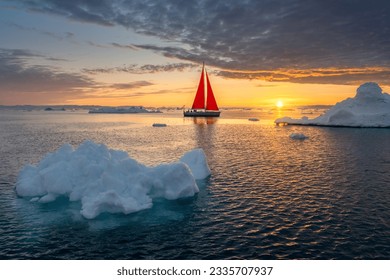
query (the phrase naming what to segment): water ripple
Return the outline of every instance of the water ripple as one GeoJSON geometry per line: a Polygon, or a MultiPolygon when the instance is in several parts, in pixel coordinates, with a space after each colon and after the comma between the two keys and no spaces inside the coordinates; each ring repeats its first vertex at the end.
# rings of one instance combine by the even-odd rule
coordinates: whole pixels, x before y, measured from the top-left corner
{"type": "Polygon", "coordinates": [[[132,122],[123,121],[117,123],[111,120],[112,116],[99,116],[107,119],[101,123],[84,119],[80,121],[67,121],[63,128],[55,120],[39,125],[28,121],[0,122],[1,157],[4,161],[0,168],[0,259],[390,259],[390,159],[389,130],[306,127],[277,127],[266,125],[216,123],[211,125],[198,124],[174,125],[159,131],[158,138],[151,127],[132,126],[132,122]],[[91,221],[83,219],[79,212],[80,205],[63,200],[45,205],[38,205],[16,197],[13,189],[18,171],[24,164],[37,162],[45,153],[55,150],[64,142],[79,144],[86,138],[105,143],[114,148],[125,150],[138,160],[150,165],[174,160],[191,148],[200,147],[205,150],[213,175],[208,181],[200,182],[200,192],[194,199],[174,201],[160,201],[151,209],[128,215],[102,215],[91,221]],[[310,137],[305,141],[293,141],[288,136],[293,132],[300,132],[310,137]]]}

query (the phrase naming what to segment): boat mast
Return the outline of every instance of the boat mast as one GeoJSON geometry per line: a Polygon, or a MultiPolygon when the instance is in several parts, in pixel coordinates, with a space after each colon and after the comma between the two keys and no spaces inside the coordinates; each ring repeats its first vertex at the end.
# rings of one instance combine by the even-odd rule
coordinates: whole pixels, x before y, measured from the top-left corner
{"type": "MultiPolygon", "coordinates": [[[[204,107],[205,111],[207,107],[207,86],[205,82],[204,84],[204,107]]],[[[203,60],[203,62],[202,73],[204,79],[206,77],[204,77],[205,75],[205,64],[203,60]]]]}

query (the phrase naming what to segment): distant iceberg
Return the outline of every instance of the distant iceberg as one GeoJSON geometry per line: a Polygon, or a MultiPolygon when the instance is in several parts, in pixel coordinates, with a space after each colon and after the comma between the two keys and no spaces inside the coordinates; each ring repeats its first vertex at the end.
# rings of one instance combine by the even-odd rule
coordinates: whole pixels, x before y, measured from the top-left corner
{"type": "Polygon", "coordinates": [[[168,125],[164,123],[153,123],[152,126],[155,127],[165,127],[168,125]]]}
{"type": "Polygon", "coordinates": [[[148,110],[142,106],[129,106],[125,107],[101,107],[89,110],[89,113],[105,113],[124,114],[145,113],[162,113],[161,111],[157,110],[148,110]]]}
{"type": "Polygon", "coordinates": [[[390,95],[382,92],[382,90],[377,83],[369,82],[361,85],[357,90],[357,94],[353,98],[349,98],[338,103],[332,107],[322,115],[314,119],[310,119],[307,117],[303,117],[300,119],[295,119],[288,117],[279,118],[275,120],[276,124],[316,125],[321,126],[336,126],[359,127],[390,127],[390,95]]]}
{"type": "Polygon", "coordinates": [[[301,133],[291,133],[289,137],[294,140],[303,140],[308,139],[308,136],[305,135],[301,133]]]}
{"type": "Polygon", "coordinates": [[[16,193],[22,197],[29,197],[34,202],[46,203],[54,201],[61,196],[66,196],[71,201],[81,201],[81,213],[85,218],[92,219],[105,212],[112,213],[121,213],[128,214],[153,207],[153,198],[164,198],[170,200],[194,196],[199,190],[195,180],[203,179],[210,175],[210,170],[203,150],[197,149],[187,152],[180,161],[169,164],[162,164],[155,167],[148,167],[129,157],[127,153],[123,151],[110,149],[102,144],[97,144],[91,141],[85,141],[76,149],[67,143],[53,153],[47,154],[36,166],[30,165],[25,166],[20,172],[16,184],[16,193]]]}

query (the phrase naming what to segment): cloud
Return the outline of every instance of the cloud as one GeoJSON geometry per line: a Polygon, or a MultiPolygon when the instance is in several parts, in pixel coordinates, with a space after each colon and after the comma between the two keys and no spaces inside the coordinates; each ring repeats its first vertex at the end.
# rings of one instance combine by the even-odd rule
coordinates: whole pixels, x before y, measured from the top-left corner
{"type": "Polygon", "coordinates": [[[108,86],[110,88],[122,90],[135,89],[139,88],[153,85],[153,83],[146,81],[135,81],[137,82],[125,83],[115,83],[108,86]]]}
{"type": "Polygon", "coordinates": [[[118,67],[96,68],[86,68],[82,69],[83,72],[89,74],[107,74],[121,72],[129,73],[134,74],[145,74],[150,73],[167,72],[178,71],[180,72],[197,67],[199,67],[195,64],[189,63],[171,63],[167,64],[159,65],[148,64],[142,65],[132,64],[118,67]]]}
{"type": "MultiPolygon", "coordinates": [[[[77,100],[86,99],[99,99],[114,100],[140,97],[160,95],[168,94],[172,94],[172,89],[155,90],[141,91],[135,91],[133,87],[131,91],[117,91],[113,92],[110,90],[116,86],[114,85],[107,85],[107,91],[103,91],[98,93],[96,92],[89,92],[78,98],[77,100]]],[[[185,93],[189,92],[193,92],[193,88],[176,88],[175,92],[185,93]]]]}
{"type": "Polygon", "coordinates": [[[246,79],[253,80],[257,79],[272,82],[282,82],[305,83],[327,84],[331,84],[354,85],[363,83],[368,80],[380,80],[385,85],[390,85],[390,67],[368,67],[366,68],[333,68],[311,69],[301,70],[283,69],[279,69],[272,71],[224,71],[226,70],[218,71],[213,71],[214,74],[225,78],[238,79],[246,79]]]}
{"type": "Polygon", "coordinates": [[[91,41],[87,41],[86,43],[91,46],[99,48],[105,49],[109,48],[109,46],[96,43],[91,41]]]}
{"type": "Polygon", "coordinates": [[[53,14],[62,16],[79,21],[93,23],[102,25],[107,26],[113,26],[115,22],[111,22],[110,18],[114,18],[115,8],[116,10],[115,3],[107,0],[102,1],[98,0],[85,0],[79,1],[75,0],[65,1],[58,0],[46,1],[27,0],[25,1],[20,1],[25,3],[30,10],[53,14]]]}
{"type": "MultiPolygon", "coordinates": [[[[133,47],[155,51],[167,56],[198,63],[205,61],[209,65],[227,71],[265,71],[274,72],[279,69],[288,69],[303,70],[333,68],[353,69],[358,68],[389,67],[390,61],[390,2],[386,0],[372,2],[364,0],[319,1],[285,0],[210,0],[188,1],[168,0],[164,1],[146,0],[95,1],[85,0],[72,1],[52,0],[27,0],[23,2],[26,8],[36,11],[60,15],[75,20],[109,26],[120,25],[134,30],[139,33],[154,36],[166,41],[178,43],[181,47],[163,47],[154,45],[117,45],[116,47],[133,47]]],[[[352,80],[346,71],[345,75],[339,75],[335,82],[345,83],[352,80]]],[[[311,82],[320,78],[311,78],[289,79],[296,82],[311,82]]],[[[273,77],[279,79],[284,77],[273,72],[273,77]]],[[[380,80],[384,77],[379,73],[376,77],[380,80]]]]}
{"type": "Polygon", "coordinates": [[[256,87],[275,87],[278,85],[274,84],[257,84],[256,87]]]}
{"type": "Polygon", "coordinates": [[[160,94],[164,92],[142,91],[138,90],[142,88],[155,85],[148,81],[135,81],[127,83],[116,83],[108,84],[98,83],[84,74],[74,73],[68,73],[52,67],[40,65],[31,65],[31,58],[37,58],[52,59],[28,50],[18,49],[0,49],[0,104],[47,104],[61,104],[94,97],[105,98],[117,98],[141,96],[151,94],[160,94]]]}
{"type": "Polygon", "coordinates": [[[47,66],[35,65],[29,65],[27,62],[32,58],[37,57],[41,58],[43,56],[27,50],[17,49],[0,49],[0,103],[4,104],[13,103],[23,104],[27,102],[34,104],[42,104],[63,102],[70,98],[82,94],[84,89],[95,87],[96,83],[92,80],[84,75],[73,73],[67,73],[47,66]]]}
{"type": "Polygon", "coordinates": [[[127,49],[134,50],[138,50],[138,48],[133,45],[124,45],[117,43],[111,43],[111,45],[118,48],[127,49]]]}
{"type": "Polygon", "coordinates": [[[5,24],[10,27],[20,30],[29,32],[33,32],[44,35],[51,38],[61,41],[65,40],[66,39],[71,39],[75,36],[74,33],[70,32],[65,32],[61,34],[59,34],[52,32],[43,30],[33,27],[29,27],[25,26],[15,23],[10,22],[6,22],[5,24]]]}

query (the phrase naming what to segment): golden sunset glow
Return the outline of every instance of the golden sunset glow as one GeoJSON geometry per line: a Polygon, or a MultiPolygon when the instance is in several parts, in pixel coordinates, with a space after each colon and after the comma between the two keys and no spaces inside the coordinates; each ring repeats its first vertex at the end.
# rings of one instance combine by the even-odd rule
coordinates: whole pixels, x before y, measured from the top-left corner
{"type": "Polygon", "coordinates": [[[278,100],[276,103],[276,105],[278,108],[282,108],[284,105],[283,101],[282,100],[278,100]]]}
{"type": "MultiPolygon", "coordinates": [[[[349,97],[353,97],[356,93],[357,85],[308,84],[304,84],[285,82],[268,82],[260,80],[254,80],[228,79],[219,77],[211,74],[210,78],[215,96],[220,107],[272,107],[283,108],[292,106],[313,105],[329,105],[334,104],[349,97]]],[[[174,107],[191,106],[197,87],[199,74],[196,70],[188,73],[175,73],[155,74],[152,85],[134,89],[108,88],[107,87],[95,88],[93,91],[77,97],[69,96],[66,102],[52,102],[52,104],[100,105],[113,106],[126,106],[130,105],[141,106],[161,107],[163,106],[174,107]]],[[[112,80],[111,83],[124,83],[125,79],[120,80],[112,80]]],[[[390,92],[390,87],[382,86],[382,89],[386,92],[390,92]]],[[[127,79],[134,79],[130,74],[127,79]]],[[[110,84],[110,80],[105,80],[105,83],[110,84]]]]}

